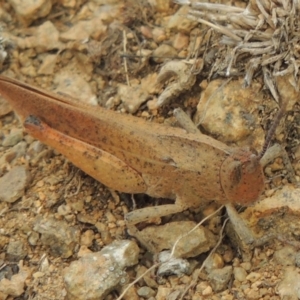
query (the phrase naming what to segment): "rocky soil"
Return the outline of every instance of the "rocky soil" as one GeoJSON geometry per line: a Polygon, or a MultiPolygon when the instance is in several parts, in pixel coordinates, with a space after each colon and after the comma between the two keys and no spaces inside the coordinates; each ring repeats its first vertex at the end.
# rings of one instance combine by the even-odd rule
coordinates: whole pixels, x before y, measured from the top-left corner
{"type": "MultiPolygon", "coordinates": [[[[253,10],[253,18],[238,16],[243,23],[238,22],[235,14],[242,13],[248,4],[242,1],[223,2],[233,15],[224,23],[235,26],[220,32],[224,19],[214,19],[219,12],[196,14],[189,5],[182,5],[164,0],[56,0],[23,1],[19,0],[0,0],[0,68],[1,74],[50,91],[70,96],[90,105],[98,105],[126,114],[131,114],[145,120],[170,126],[180,126],[172,113],[175,108],[183,108],[202,132],[230,146],[250,146],[260,152],[279,107],[286,104],[285,114],[277,128],[271,144],[280,144],[288,153],[265,162],[265,191],[258,203],[247,208],[238,207],[242,221],[257,239],[247,243],[235,234],[240,221],[228,222],[226,209],[213,201],[194,209],[143,224],[139,227],[145,240],[154,244],[157,253],[153,255],[135,239],[128,234],[123,215],[137,208],[169,203],[169,199],[153,199],[145,195],[127,195],[107,188],[74,166],[55,150],[34,139],[23,130],[22,124],[7,102],[0,98],[0,299],[60,300],[133,299],[169,300],[184,299],[300,299],[300,244],[299,203],[300,193],[297,184],[300,176],[298,54],[297,42],[298,18],[293,28],[283,25],[291,2],[274,2],[272,18],[268,14],[270,7],[253,10]],[[237,47],[234,34],[238,23],[242,39],[249,38],[249,44],[237,47]],[[260,47],[253,45],[256,29],[264,32],[260,47]],[[283,28],[287,34],[267,36],[270,28],[277,33],[283,28]],[[206,24],[213,21],[219,26],[216,31],[206,24]],[[215,214],[195,229],[196,224],[213,213],[215,214]],[[256,19],[263,20],[261,25],[246,23],[256,19]],[[228,63],[228,53],[237,59],[228,63]],[[260,60],[253,69],[253,57],[260,60]],[[283,37],[289,42],[276,44],[283,37]],[[243,55],[235,56],[239,49],[243,49],[243,55]],[[258,50],[270,46],[268,52],[258,50]],[[271,39],[275,44],[266,44],[271,39]]],[[[76,126],[85,126],[74,119],[76,126]]]]}

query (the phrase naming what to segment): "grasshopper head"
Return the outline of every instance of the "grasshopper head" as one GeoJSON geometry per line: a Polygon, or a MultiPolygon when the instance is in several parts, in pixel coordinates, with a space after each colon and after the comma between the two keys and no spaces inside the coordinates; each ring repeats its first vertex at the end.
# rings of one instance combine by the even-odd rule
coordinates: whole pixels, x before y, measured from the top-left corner
{"type": "Polygon", "coordinates": [[[260,196],[264,189],[264,176],[262,168],[259,161],[259,157],[248,149],[242,148],[236,150],[229,156],[225,159],[221,167],[220,177],[223,190],[226,196],[228,201],[232,203],[238,203],[244,205],[248,205],[258,200],[259,196],[260,196]]]}

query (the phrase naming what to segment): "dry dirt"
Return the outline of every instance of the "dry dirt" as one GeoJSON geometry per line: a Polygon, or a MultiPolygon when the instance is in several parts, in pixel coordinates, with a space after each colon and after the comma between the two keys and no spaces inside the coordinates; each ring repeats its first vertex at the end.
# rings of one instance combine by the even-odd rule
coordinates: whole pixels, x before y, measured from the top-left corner
{"type": "MultiPolygon", "coordinates": [[[[184,78],[181,86],[174,88],[171,74],[162,80],[163,84],[157,84],[157,78],[162,66],[171,61],[182,61],[191,55],[195,38],[200,36],[207,28],[194,22],[187,22],[183,11],[178,14],[174,24],[170,25],[170,20],[181,7],[168,1],[107,1],[93,0],[55,1],[48,7],[50,0],[40,5],[39,11],[26,12],[26,1],[0,0],[0,34],[1,39],[0,70],[2,74],[39,87],[46,90],[53,90],[95,105],[99,105],[124,113],[131,113],[150,122],[164,123],[170,126],[176,124],[172,109],[180,107],[192,117],[196,112],[201,93],[208,86],[209,67],[198,58],[200,74],[195,74],[192,80],[184,78]],[[158,98],[167,85],[172,86],[168,98],[162,107],[157,107],[158,98]]],[[[0,299],[65,299],[67,293],[63,278],[63,270],[85,252],[97,252],[115,240],[129,239],[123,215],[134,208],[157,204],[157,200],[141,195],[132,200],[131,195],[120,194],[110,190],[75,167],[56,151],[36,141],[22,130],[22,125],[13,111],[2,102],[1,107],[0,156],[0,175],[4,176],[16,166],[25,166],[26,173],[21,176],[26,181],[17,198],[9,202],[0,201],[0,281],[4,278],[11,280],[13,275],[24,272],[24,276],[19,278],[7,297],[0,287],[0,299]],[[62,250],[60,245],[50,247],[42,238],[42,229],[36,229],[41,219],[62,221],[79,234],[78,242],[62,250]]],[[[298,207],[282,210],[286,205],[278,202],[279,208],[261,208],[267,219],[259,228],[261,234],[267,234],[270,228],[276,228],[277,236],[263,245],[249,250],[246,255],[226,235],[211,262],[215,269],[233,266],[230,279],[221,291],[215,291],[209,277],[210,269],[198,271],[208,252],[189,259],[192,266],[189,274],[157,277],[154,272],[144,280],[140,280],[123,299],[179,299],[186,288],[185,299],[300,299],[300,285],[292,281],[300,274],[297,241],[300,237],[297,225],[298,207]],[[144,297],[142,288],[150,287],[144,297]],[[277,219],[282,219],[284,224],[277,225],[277,219]],[[292,279],[286,274],[294,274],[292,279]]],[[[260,86],[261,102],[256,102],[252,109],[254,123],[242,122],[245,127],[255,126],[249,131],[245,130],[247,138],[239,137],[242,141],[230,141],[231,135],[223,137],[212,129],[213,137],[231,144],[250,144],[260,148],[278,107],[263,87],[260,75],[252,83],[260,86]]],[[[286,148],[298,179],[299,173],[299,103],[294,101],[279,126],[274,139],[286,148]]],[[[273,196],[285,186],[289,186],[285,166],[280,158],[270,164],[266,170],[266,190],[264,198],[273,196]]],[[[139,263],[127,269],[130,283],[142,272],[154,264],[155,259],[140,245],[139,263]]],[[[205,224],[217,237],[225,217],[225,210],[214,222],[205,224]]],[[[174,220],[200,220],[198,210],[179,214],[174,220]]],[[[254,211],[243,212],[254,229],[261,216],[254,211]]],[[[105,299],[117,299],[123,286],[110,293],[105,299]]],[[[292,189],[287,191],[297,203],[296,191],[292,189]]],[[[218,121],[213,113],[207,122],[211,124],[218,121]]],[[[238,6],[245,7],[245,3],[236,2],[238,6]]],[[[5,185],[14,190],[14,186],[5,185]]],[[[63,233],[58,239],[64,239],[63,233]]],[[[214,110],[208,106],[204,109],[214,110]]]]}

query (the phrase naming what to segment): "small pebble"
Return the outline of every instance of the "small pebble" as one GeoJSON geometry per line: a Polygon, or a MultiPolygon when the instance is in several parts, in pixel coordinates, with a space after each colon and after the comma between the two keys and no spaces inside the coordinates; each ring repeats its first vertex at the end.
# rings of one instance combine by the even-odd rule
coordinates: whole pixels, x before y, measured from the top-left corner
{"type": "Polygon", "coordinates": [[[32,246],[36,246],[38,242],[39,238],[39,234],[38,233],[33,231],[33,233],[32,231],[28,238],[28,243],[32,246]]]}
{"type": "Polygon", "coordinates": [[[27,151],[27,155],[30,159],[34,158],[37,154],[41,153],[41,151],[45,149],[45,145],[43,144],[39,141],[33,141],[29,146],[27,151]]]}
{"type": "Polygon", "coordinates": [[[232,261],[234,256],[232,249],[227,249],[223,255],[223,259],[225,263],[228,263],[232,261]]]}
{"type": "Polygon", "coordinates": [[[161,63],[166,59],[164,58],[175,56],[177,55],[177,51],[171,46],[166,44],[161,44],[158,48],[153,51],[153,60],[157,63],[161,63]]]}
{"type": "Polygon", "coordinates": [[[167,276],[171,274],[174,274],[178,276],[182,276],[184,274],[188,273],[190,269],[190,267],[189,263],[187,259],[179,258],[174,257],[170,258],[170,251],[164,251],[159,254],[159,256],[158,260],[162,263],[159,267],[157,273],[158,276],[167,276]]]}
{"type": "Polygon", "coordinates": [[[234,277],[237,281],[242,282],[246,280],[247,274],[247,273],[244,268],[240,267],[235,267],[233,273],[234,273],[234,277]]]}
{"type": "Polygon", "coordinates": [[[181,32],[188,33],[195,27],[197,23],[193,20],[186,18],[187,13],[188,15],[189,7],[187,6],[182,6],[176,13],[171,16],[168,22],[167,27],[167,28],[172,30],[175,32],[181,32]]]}
{"type": "Polygon", "coordinates": [[[15,299],[19,298],[20,299],[25,298],[21,296],[25,291],[24,292],[25,285],[25,281],[27,281],[27,278],[30,277],[31,271],[29,268],[23,266],[21,261],[18,265],[19,270],[18,273],[10,277],[10,279],[6,278],[1,278],[0,283],[1,299],[15,299]],[[13,297],[8,297],[6,296],[10,295],[13,297]]]}
{"type": "Polygon", "coordinates": [[[251,289],[246,295],[246,299],[251,300],[256,300],[260,298],[259,295],[259,291],[251,289]]]}
{"type": "Polygon", "coordinates": [[[6,259],[10,261],[19,261],[24,258],[27,254],[27,251],[25,245],[21,240],[16,240],[18,241],[9,241],[6,252],[6,259]]]}
{"type": "Polygon", "coordinates": [[[250,271],[252,267],[252,266],[250,262],[243,262],[239,265],[247,271],[250,271]]]}
{"type": "Polygon", "coordinates": [[[251,288],[257,290],[259,289],[262,284],[262,281],[261,280],[257,280],[259,281],[255,281],[252,285],[251,283],[251,288]]]}
{"type": "Polygon", "coordinates": [[[23,130],[19,129],[12,129],[10,133],[6,136],[5,137],[2,143],[3,146],[6,147],[10,147],[14,146],[20,142],[23,138],[23,130]]]}
{"type": "Polygon", "coordinates": [[[219,292],[224,290],[227,288],[227,284],[228,284],[231,278],[232,274],[232,267],[230,266],[225,266],[224,268],[220,269],[215,269],[211,271],[208,275],[208,279],[212,287],[215,292],[219,292]]]}
{"type": "Polygon", "coordinates": [[[21,157],[25,155],[27,145],[26,142],[22,141],[13,147],[9,148],[3,153],[2,154],[0,158],[0,168],[2,171],[6,169],[5,167],[6,163],[10,163],[15,159],[21,157]]]}
{"type": "Polygon", "coordinates": [[[161,286],[159,286],[158,289],[156,297],[156,300],[166,300],[172,291],[172,288],[161,286]]]}
{"type": "Polygon", "coordinates": [[[299,269],[293,266],[286,266],[284,270],[283,278],[281,278],[280,282],[277,284],[276,289],[277,294],[280,296],[280,299],[289,299],[293,300],[300,299],[300,278],[299,269]]]}
{"type": "Polygon", "coordinates": [[[112,211],[107,211],[105,215],[107,222],[108,223],[115,223],[117,220],[115,216],[110,212],[112,211]]]}
{"type": "Polygon", "coordinates": [[[32,274],[33,278],[35,278],[35,279],[43,277],[45,274],[42,272],[38,271],[34,273],[33,272],[33,276],[32,274]]]}
{"type": "Polygon", "coordinates": [[[0,178],[0,201],[2,201],[12,203],[14,202],[23,196],[24,192],[25,189],[30,179],[29,172],[27,171],[25,166],[17,166],[13,168],[10,171],[0,178]]]}
{"type": "Polygon", "coordinates": [[[90,247],[92,245],[94,237],[94,232],[92,230],[88,230],[84,232],[81,236],[80,240],[80,244],[86,246],[86,247],[90,247]]]}
{"type": "Polygon", "coordinates": [[[186,35],[182,33],[177,33],[174,38],[173,43],[173,47],[178,50],[180,50],[184,48],[187,48],[189,43],[189,37],[186,35]]]}
{"type": "Polygon", "coordinates": [[[206,227],[200,226],[194,229],[196,223],[191,221],[177,221],[175,222],[170,222],[163,225],[157,226],[149,226],[142,230],[140,233],[142,237],[146,242],[150,240],[154,246],[155,244],[155,251],[160,252],[166,249],[171,249],[176,241],[177,245],[174,252],[174,257],[183,257],[181,258],[194,257],[200,255],[201,253],[209,251],[216,243],[215,237],[206,227]],[[193,229],[193,230],[189,235],[182,238],[177,242],[178,238],[188,232],[193,229]]]}
{"type": "Polygon", "coordinates": [[[156,43],[160,43],[165,40],[166,40],[167,37],[164,29],[155,27],[152,31],[152,36],[154,40],[156,43]]]}
{"type": "Polygon", "coordinates": [[[57,210],[57,213],[62,216],[63,216],[67,215],[71,213],[71,207],[69,205],[63,204],[59,206],[57,210]]]}
{"type": "Polygon", "coordinates": [[[146,299],[149,299],[150,297],[154,297],[156,293],[155,292],[154,290],[149,287],[145,286],[142,287],[137,290],[138,295],[146,299]]]}
{"type": "Polygon", "coordinates": [[[26,2],[26,6],[22,1],[14,0],[16,1],[9,1],[12,6],[18,19],[25,25],[24,28],[31,24],[34,20],[47,16],[50,11],[51,11],[52,5],[52,1],[43,0],[31,1],[26,2]]]}
{"type": "Polygon", "coordinates": [[[201,281],[198,285],[197,283],[196,290],[197,292],[203,294],[203,292],[206,288],[210,286],[208,282],[206,281],[201,281]]]}
{"type": "Polygon", "coordinates": [[[40,240],[43,245],[48,249],[51,254],[57,257],[67,258],[73,255],[74,251],[76,251],[76,246],[79,241],[80,232],[78,227],[74,226],[70,226],[67,222],[58,220],[53,217],[40,216],[36,218],[34,225],[33,230],[40,233],[40,240]]]}
{"type": "Polygon", "coordinates": [[[237,267],[240,266],[240,262],[238,258],[234,258],[232,264],[233,267],[237,267]]]}
{"type": "Polygon", "coordinates": [[[251,282],[254,282],[260,279],[261,278],[261,274],[260,273],[252,272],[245,278],[251,282]]]}
{"type": "MultiPolygon", "coordinates": [[[[127,273],[123,270],[126,268],[134,265],[138,263],[139,250],[138,246],[132,241],[123,240],[114,242],[110,245],[105,247],[99,252],[83,253],[82,257],[78,260],[73,262],[67,267],[63,271],[65,286],[68,295],[67,299],[87,299],[86,295],[88,295],[88,299],[104,299],[108,293],[127,282],[127,273]]],[[[131,297],[130,299],[137,299],[137,297],[131,297]]],[[[148,295],[150,292],[151,288],[148,289],[148,295]]]]}
{"type": "Polygon", "coordinates": [[[152,32],[150,27],[146,26],[141,26],[140,29],[142,35],[147,39],[151,39],[153,37],[152,32]]]}
{"type": "Polygon", "coordinates": [[[224,263],[223,259],[221,255],[217,253],[213,253],[206,261],[205,264],[205,268],[207,272],[209,272],[214,269],[220,269],[224,267],[224,263]]]}
{"type": "Polygon", "coordinates": [[[279,250],[275,251],[273,256],[275,261],[279,264],[286,266],[295,264],[296,254],[297,252],[295,248],[291,246],[285,246],[279,250]]]}
{"type": "Polygon", "coordinates": [[[208,286],[203,290],[202,295],[204,296],[208,296],[212,294],[212,287],[210,286],[208,286]]]}

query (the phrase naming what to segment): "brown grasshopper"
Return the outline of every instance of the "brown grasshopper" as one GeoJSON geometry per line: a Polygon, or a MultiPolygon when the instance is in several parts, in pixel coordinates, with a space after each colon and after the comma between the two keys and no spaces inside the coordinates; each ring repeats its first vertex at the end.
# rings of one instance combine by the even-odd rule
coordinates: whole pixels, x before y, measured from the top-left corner
{"type": "Polygon", "coordinates": [[[170,127],[145,121],[135,117],[122,114],[99,107],[90,106],[70,98],[65,97],[31,86],[10,78],[0,76],[0,94],[7,99],[24,122],[24,127],[29,134],[55,149],[61,153],[79,168],[108,187],[126,193],[145,193],[152,197],[158,197],[174,199],[174,204],[164,205],[136,210],[127,214],[126,219],[129,227],[154,216],[159,217],[179,212],[189,208],[199,206],[207,201],[215,200],[221,203],[236,203],[247,205],[257,201],[264,188],[264,177],[260,159],[262,155],[258,155],[252,152],[247,148],[233,148],[203,134],[175,127],[170,127]]]}

